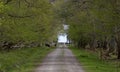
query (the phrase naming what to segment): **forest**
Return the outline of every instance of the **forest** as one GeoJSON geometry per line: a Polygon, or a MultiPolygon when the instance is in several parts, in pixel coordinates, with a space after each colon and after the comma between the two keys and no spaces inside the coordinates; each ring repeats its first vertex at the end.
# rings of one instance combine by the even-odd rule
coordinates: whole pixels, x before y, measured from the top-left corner
{"type": "Polygon", "coordinates": [[[31,0],[1,0],[0,5],[0,37],[0,49],[9,51],[9,50],[17,48],[28,47],[32,47],[41,46],[47,42],[51,42],[56,41],[57,30],[59,30],[59,22],[56,18],[55,20],[55,15],[53,9],[53,8],[50,2],[46,0],[35,0],[37,1],[31,0]],[[57,28],[52,28],[55,26],[57,28]]]}
{"type": "Polygon", "coordinates": [[[97,0],[69,0],[65,2],[60,6],[61,10],[59,14],[61,18],[65,20],[66,24],[70,25],[69,26],[69,28],[67,32],[68,33],[68,37],[76,47],[81,48],[89,49],[94,51],[98,51],[98,50],[102,53],[101,56],[102,59],[106,59],[110,57],[112,55],[116,55],[119,60],[120,58],[120,22],[119,24],[120,18],[120,1],[118,0],[103,0],[105,1],[97,0]]]}
{"type": "Polygon", "coordinates": [[[55,44],[57,40],[57,35],[58,31],[61,27],[60,22],[56,17],[56,16],[53,5],[52,6],[51,1],[45,0],[0,0],[0,72],[26,72],[26,70],[27,68],[31,70],[34,66],[35,68],[34,61],[35,62],[42,59],[42,57],[43,57],[54,48],[54,45],[52,47],[52,43],[53,44],[55,44]],[[51,49],[47,48],[50,47],[51,44],[52,48],[51,49]]]}
{"type": "MultiPolygon", "coordinates": [[[[64,33],[67,34],[67,38],[69,41],[68,46],[75,55],[77,55],[76,58],[82,62],[82,58],[83,59],[88,56],[85,56],[83,54],[87,55],[87,52],[93,53],[90,55],[97,55],[98,60],[105,62],[107,61],[110,62],[115,63],[117,60],[117,66],[115,67],[119,68],[116,72],[119,72],[120,69],[120,0],[67,0],[0,0],[0,72],[27,72],[26,69],[28,68],[30,69],[35,68],[34,63],[35,62],[40,60],[41,61],[48,53],[52,51],[57,47],[58,47],[59,43],[57,43],[58,39],[59,38],[57,38],[60,33],[64,33]],[[66,30],[63,29],[63,24],[65,24],[69,26],[70,27],[66,30]],[[84,56],[79,57],[80,56],[76,54],[79,53],[83,55],[84,56]],[[33,53],[31,56],[31,52],[33,53]]],[[[87,71],[90,72],[99,72],[97,71],[87,71]]],[[[113,72],[113,70],[109,71],[107,72],[113,72]]],[[[100,63],[102,62],[97,62],[100,63]]]]}

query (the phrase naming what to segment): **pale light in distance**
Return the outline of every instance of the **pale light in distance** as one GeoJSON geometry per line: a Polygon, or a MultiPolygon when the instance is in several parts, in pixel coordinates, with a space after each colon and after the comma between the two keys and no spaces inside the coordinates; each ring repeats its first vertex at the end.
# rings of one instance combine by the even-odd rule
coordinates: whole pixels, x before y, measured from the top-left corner
{"type": "Polygon", "coordinates": [[[64,30],[68,30],[69,29],[69,25],[64,24],[64,26],[63,24],[64,30]]]}
{"type": "Polygon", "coordinates": [[[67,41],[67,35],[59,35],[58,38],[58,43],[66,43],[67,41]]]}

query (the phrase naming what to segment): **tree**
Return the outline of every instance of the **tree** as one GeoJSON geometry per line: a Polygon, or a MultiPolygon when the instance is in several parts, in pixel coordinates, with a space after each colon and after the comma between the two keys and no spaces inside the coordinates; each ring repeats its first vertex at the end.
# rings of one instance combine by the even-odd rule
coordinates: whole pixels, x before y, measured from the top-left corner
{"type": "MultiPolygon", "coordinates": [[[[28,46],[32,43],[40,44],[45,42],[48,41],[56,39],[54,37],[56,36],[57,38],[57,30],[59,26],[56,22],[57,22],[57,19],[55,19],[53,8],[53,5],[47,0],[2,0],[2,4],[6,6],[5,12],[1,13],[1,23],[2,23],[0,27],[1,38],[0,41],[4,43],[5,42],[14,44],[11,47],[17,44],[17,45],[22,42],[25,46],[28,45],[28,46]],[[56,28],[53,27],[55,26],[56,28]]],[[[0,8],[1,10],[1,6],[0,4],[0,8]]]]}
{"type": "Polygon", "coordinates": [[[68,1],[63,3],[63,5],[61,5],[61,10],[60,14],[61,18],[65,19],[65,20],[70,26],[68,33],[69,36],[72,41],[79,47],[84,47],[87,45],[85,44],[90,44],[91,49],[94,50],[95,50],[98,45],[97,41],[98,42],[100,43],[100,47],[101,49],[105,49],[106,55],[108,55],[111,49],[110,45],[111,43],[110,42],[113,36],[115,38],[116,36],[116,40],[118,47],[118,58],[120,57],[120,53],[119,40],[119,30],[120,26],[119,22],[120,18],[119,8],[120,2],[119,0],[103,0],[105,1],[97,0],[68,0],[68,1]]]}

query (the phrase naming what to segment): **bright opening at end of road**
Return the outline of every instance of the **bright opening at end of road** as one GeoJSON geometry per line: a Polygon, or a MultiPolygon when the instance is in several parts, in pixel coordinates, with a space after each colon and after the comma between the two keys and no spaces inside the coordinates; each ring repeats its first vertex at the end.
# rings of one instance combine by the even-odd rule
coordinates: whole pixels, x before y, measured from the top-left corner
{"type": "Polygon", "coordinates": [[[66,43],[67,41],[67,35],[59,35],[58,38],[58,43],[66,43]]]}

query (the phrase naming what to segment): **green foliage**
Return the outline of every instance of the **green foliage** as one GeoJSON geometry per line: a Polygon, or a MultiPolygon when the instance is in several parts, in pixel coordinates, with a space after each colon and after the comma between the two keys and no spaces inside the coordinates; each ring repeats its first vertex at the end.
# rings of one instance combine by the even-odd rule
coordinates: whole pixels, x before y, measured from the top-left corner
{"type": "Polygon", "coordinates": [[[32,43],[30,42],[37,42],[41,43],[46,41],[55,40],[56,40],[55,37],[57,37],[57,30],[59,27],[59,25],[57,23],[58,19],[55,19],[55,17],[53,9],[53,5],[47,0],[35,0],[37,1],[31,0],[7,0],[9,1],[5,0],[6,1],[2,0],[0,4],[0,12],[1,16],[0,21],[1,25],[0,26],[0,37],[1,37],[0,41],[5,41],[9,42],[18,43],[20,41],[32,43]],[[4,9],[4,13],[3,11],[4,9]],[[57,28],[54,28],[55,27],[57,28]]]}
{"type": "Polygon", "coordinates": [[[25,48],[20,50],[16,50],[6,53],[7,52],[0,53],[0,72],[8,72],[6,71],[13,72],[23,72],[32,71],[36,65],[35,66],[35,62],[41,62],[44,57],[45,57],[47,53],[53,50],[53,48],[48,48],[42,47],[40,48],[25,48]]]}
{"type": "Polygon", "coordinates": [[[120,2],[119,0],[103,0],[105,1],[97,0],[70,0],[66,2],[64,2],[61,6],[61,12],[60,16],[65,19],[65,20],[70,26],[68,33],[70,39],[74,42],[80,42],[78,41],[84,42],[80,39],[84,39],[85,42],[89,43],[90,39],[91,41],[96,39],[98,40],[102,39],[107,36],[108,37],[113,36],[117,33],[120,28],[120,22],[119,24],[120,18],[120,14],[119,10],[120,2]]]}
{"type": "Polygon", "coordinates": [[[4,6],[2,2],[0,2],[0,13],[3,13],[4,9],[4,6]]]}
{"type": "Polygon", "coordinates": [[[120,62],[119,61],[113,60],[103,61],[105,60],[100,60],[98,57],[98,53],[95,54],[94,52],[82,50],[81,48],[81,50],[76,48],[71,47],[71,49],[79,61],[83,67],[83,69],[87,72],[119,72],[120,70],[120,66],[119,68],[120,62]]]}

